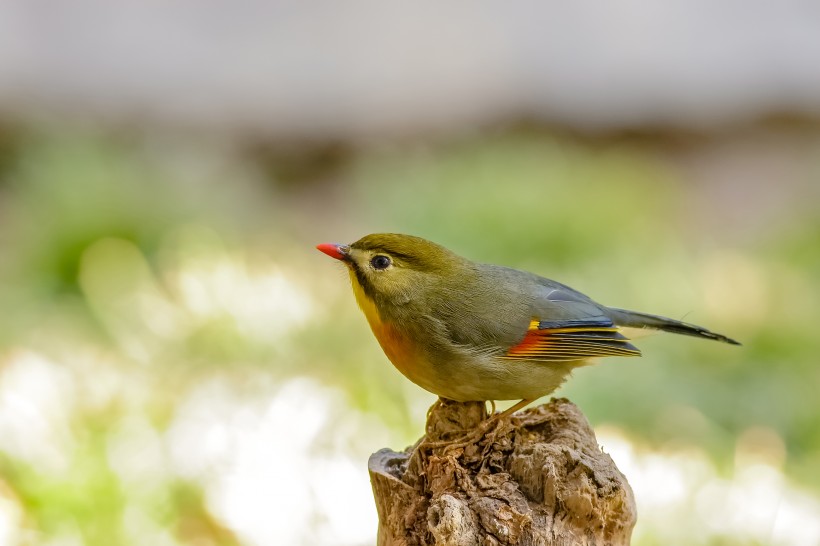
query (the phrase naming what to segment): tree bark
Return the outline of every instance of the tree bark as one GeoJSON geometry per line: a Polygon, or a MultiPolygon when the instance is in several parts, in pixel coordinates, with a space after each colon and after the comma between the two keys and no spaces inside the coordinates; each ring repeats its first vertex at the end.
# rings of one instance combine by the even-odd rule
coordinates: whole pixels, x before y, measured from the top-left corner
{"type": "Polygon", "coordinates": [[[428,414],[426,438],[403,452],[382,449],[371,456],[368,464],[379,518],[378,546],[436,545],[441,546],[513,546],[628,545],[636,519],[636,508],[631,488],[610,457],[600,449],[590,425],[577,407],[566,399],[558,399],[499,421],[484,434],[474,434],[466,441],[464,435],[476,430],[487,417],[484,402],[459,403],[442,399],[435,403],[428,414]]]}

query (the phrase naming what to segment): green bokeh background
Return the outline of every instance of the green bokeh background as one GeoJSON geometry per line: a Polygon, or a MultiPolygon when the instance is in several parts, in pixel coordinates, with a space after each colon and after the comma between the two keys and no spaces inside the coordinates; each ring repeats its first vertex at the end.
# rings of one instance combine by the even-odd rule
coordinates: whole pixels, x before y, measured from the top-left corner
{"type": "MultiPolygon", "coordinates": [[[[766,430],[785,446],[780,468],[794,485],[820,499],[820,335],[820,162],[820,140],[814,132],[800,138],[811,152],[791,170],[793,178],[753,187],[739,174],[719,192],[685,168],[681,155],[706,153],[714,137],[695,139],[685,152],[654,138],[585,138],[539,130],[507,129],[438,141],[411,141],[294,155],[269,147],[181,135],[89,131],[78,128],[28,127],[5,131],[0,158],[0,383],[5,364],[25,352],[56,362],[61,390],[73,393],[58,406],[34,410],[61,414],[65,434],[49,440],[64,462],[54,468],[16,449],[0,449],[0,487],[23,508],[21,544],[49,544],[61,537],[95,546],[122,544],[239,544],[244,542],[208,509],[204,483],[150,467],[134,481],[112,466],[109,452],[136,418],[159,436],[167,432],[187,395],[208,382],[226,383],[250,399],[271,397],[286,380],[303,375],[342,392],[347,411],[367,414],[387,428],[392,448],[409,444],[421,434],[425,407],[434,399],[399,376],[381,353],[356,308],[343,271],[312,248],[322,241],[350,242],[371,231],[407,232],[435,240],[473,259],[526,269],[560,280],[608,304],[682,318],[742,340],[742,348],[661,334],[640,340],[643,359],[608,359],[604,364],[580,370],[560,392],[578,404],[596,427],[614,426],[648,449],[700,449],[729,477],[734,470],[738,438],[749,430],[766,430]],[[231,311],[231,298],[255,299],[234,280],[272,270],[285,272],[313,302],[302,319],[282,324],[265,322],[276,310],[258,316],[231,311]],[[213,296],[207,313],[187,305],[182,278],[191,271],[209,271],[217,263],[232,263],[243,275],[226,278],[228,296],[213,296]],[[152,523],[135,535],[123,521],[130,505],[138,505],[152,523]],[[763,215],[755,205],[762,200],[781,204],[763,215]]],[[[385,439],[356,436],[347,439],[361,453],[377,450],[385,439]]],[[[692,543],[686,528],[698,522],[681,521],[680,544],[692,543]]],[[[5,419],[25,421],[31,413],[6,411],[5,419]]],[[[709,544],[748,543],[722,537],[706,539],[709,544]]],[[[645,533],[640,544],[658,543],[645,533]]]]}

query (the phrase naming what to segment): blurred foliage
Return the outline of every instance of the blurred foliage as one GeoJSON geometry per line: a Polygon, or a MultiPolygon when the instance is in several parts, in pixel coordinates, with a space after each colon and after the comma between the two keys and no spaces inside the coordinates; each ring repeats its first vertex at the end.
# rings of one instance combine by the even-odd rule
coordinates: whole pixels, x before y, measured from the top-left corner
{"type": "MultiPolygon", "coordinates": [[[[9,433],[0,444],[0,480],[23,506],[29,544],[76,535],[86,544],[236,544],[242,542],[213,517],[205,479],[186,475],[161,446],[188,399],[211,381],[229,384],[249,400],[270,398],[284,378],[306,375],[343,392],[350,408],[372,415],[388,429],[393,447],[412,442],[423,428],[424,408],[433,398],[400,377],[379,351],[348,292],[346,274],[313,250],[312,245],[325,240],[351,241],[371,231],[402,231],[430,238],[474,259],[528,269],[569,284],[608,304],[683,318],[742,340],[742,348],[665,335],[641,340],[644,359],[616,360],[578,371],[560,394],[574,399],[595,425],[614,424],[653,446],[698,446],[729,472],[738,436],[754,426],[769,429],[786,445],[785,471],[820,496],[820,401],[813,392],[820,383],[820,339],[814,331],[820,320],[820,205],[793,200],[801,206],[784,212],[782,225],[762,225],[749,217],[745,231],[758,235],[737,239],[719,230],[706,237],[692,227],[706,221],[697,205],[700,188],[646,144],[593,144],[542,134],[510,134],[350,150],[329,169],[264,157],[224,143],[38,131],[23,133],[6,146],[0,183],[0,327],[0,390],[14,388],[19,366],[45,375],[20,406],[0,397],[9,433]],[[51,423],[41,435],[26,432],[35,417],[51,423]]],[[[353,435],[347,440],[365,454],[381,446],[353,435]]]]}

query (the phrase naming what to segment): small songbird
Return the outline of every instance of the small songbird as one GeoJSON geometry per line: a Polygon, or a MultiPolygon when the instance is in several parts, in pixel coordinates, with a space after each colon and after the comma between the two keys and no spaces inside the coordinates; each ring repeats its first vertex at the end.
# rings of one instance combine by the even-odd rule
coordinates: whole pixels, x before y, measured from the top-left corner
{"type": "Polygon", "coordinates": [[[574,368],[588,364],[591,358],[609,356],[640,356],[640,352],[621,331],[622,327],[655,329],[740,345],[737,341],[695,325],[655,315],[604,306],[564,284],[513,268],[473,262],[439,245],[418,237],[399,234],[370,234],[349,245],[325,243],[316,248],[347,265],[355,296],[385,354],[400,372],[417,385],[441,397],[458,401],[521,400],[516,409],[557,389],[574,368]]]}

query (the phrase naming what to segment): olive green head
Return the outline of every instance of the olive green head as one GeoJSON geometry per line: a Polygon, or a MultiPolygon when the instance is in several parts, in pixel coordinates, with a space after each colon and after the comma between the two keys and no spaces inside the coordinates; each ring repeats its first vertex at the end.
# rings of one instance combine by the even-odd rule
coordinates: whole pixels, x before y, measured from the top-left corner
{"type": "Polygon", "coordinates": [[[363,291],[374,300],[384,302],[401,303],[411,298],[426,286],[430,286],[464,265],[466,260],[445,248],[425,239],[409,235],[384,233],[368,235],[349,245],[324,244],[316,247],[327,254],[344,262],[348,267],[363,291]]]}

